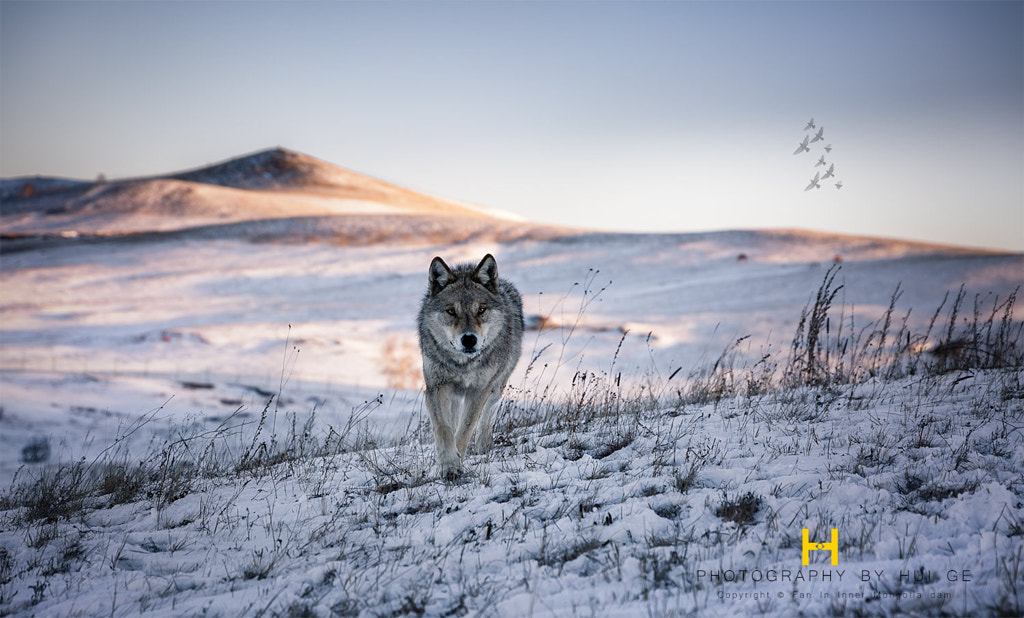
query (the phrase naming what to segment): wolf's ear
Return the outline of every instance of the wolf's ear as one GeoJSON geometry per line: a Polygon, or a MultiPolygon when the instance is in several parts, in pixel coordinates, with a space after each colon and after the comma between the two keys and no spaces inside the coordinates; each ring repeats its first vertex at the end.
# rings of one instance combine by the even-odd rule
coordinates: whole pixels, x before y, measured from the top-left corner
{"type": "Polygon", "coordinates": [[[473,280],[479,283],[494,293],[498,293],[498,272],[495,258],[491,254],[487,254],[477,266],[473,276],[473,280]]]}
{"type": "Polygon", "coordinates": [[[435,257],[432,261],[430,265],[428,277],[429,287],[429,292],[431,296],[435,295],[455,280],[455,276],[445,262],[439,257],[435,257]]]}

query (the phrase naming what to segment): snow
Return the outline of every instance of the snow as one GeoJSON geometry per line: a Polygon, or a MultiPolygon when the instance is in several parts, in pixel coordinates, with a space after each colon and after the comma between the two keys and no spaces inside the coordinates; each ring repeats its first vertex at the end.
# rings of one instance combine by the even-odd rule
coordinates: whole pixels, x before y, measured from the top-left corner
{"type": "Polygon", "coordinates": [[[769,353],[784,362],[801,314],[837,255],[842,257],[835,317],[856,330],[883,316],[898,285],[895,319],[922,333],[946,295],[965,287],[970,315],[975,293],[985,308],[1022,284],[1024,256],[787,230],[651,235],[585,233],[493,220],[435,217],[352,214],[270,220],[163,234],[4,241],[0,279],[0,476],[7,501],[21,484],[78,461],[94,466],[143,462],[164,475],[146,493],[92,496],[70,519],[26,519],[24,507],[0,512],[0,611],[13,615],[552,615],[666,616],[671,615],[986,614],[1021,605],[1020,566],[1024,551],[1024,382],[1019,368],[961,371],[698,400],[678,397],[722,356],[738,375],[769,353]],[[437,480],[431,433],[422,398],[414,322],[430,260],[475,261],[489,251],[522,293],[528,319],[548,326],[525,333],[524,352],[496,421],[496,446],[490,454],[468,456],[468,477],[454,485],[437,480]],[[819,543],[839,529],[839,565],[831,566],[828,551],[812,551],[810,565],[801,565],[801,528],[819,543]],[[760,501],[751,520],[741,523],[715,513],[749,494],[760,501]],[[25,463],[24,447],[41,440],[51,449],[45,462],[25,463]],[[558,407],[571,398],[598,402],[595,408],[558,407]]]}

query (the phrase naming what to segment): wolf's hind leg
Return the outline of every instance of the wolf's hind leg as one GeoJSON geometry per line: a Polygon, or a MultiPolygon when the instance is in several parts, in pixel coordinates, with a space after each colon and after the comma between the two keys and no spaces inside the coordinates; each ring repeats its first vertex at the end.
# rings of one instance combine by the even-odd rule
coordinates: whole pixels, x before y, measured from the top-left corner
{"type": "Polygon", "coordinates": [[[486,402],[482,411],[481,417],[477,426],[475,438],[476,452],[479,454],[486,454],[491,450],[493,443],[493,414],[500,400],[501,394],[504,389],[497,389],[491,393],[486,402]]]}
{"type": "Polygon", "coordinates": [[[489,398],[490,389],[484,389],[467,397],[461,421],[456,431],[456,445],[459,453],[465,454],[470,440],[477,429],[489,398]]]}
{"type": "Polygon", "coordinates": [[[492,418],[493,410],[504,389],[504,381],[497,377],[484,389],[467,398],[465,413],[456,434],[456,439],[459,452],[465,454],[470,440],[475,434],[476,438],[477,452],[481,454],[489,452],[492,441],[492,418]]]}

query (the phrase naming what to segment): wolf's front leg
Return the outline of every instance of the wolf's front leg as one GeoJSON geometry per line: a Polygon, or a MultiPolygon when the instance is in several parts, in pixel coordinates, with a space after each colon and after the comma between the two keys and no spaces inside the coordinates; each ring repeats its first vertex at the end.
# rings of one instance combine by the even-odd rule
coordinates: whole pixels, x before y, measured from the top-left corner
{"type": "Polygon", "coordinates": [[[453,427],[457,421],[458,407],[451,385],[443,385],[432,388],[428,386],[426,393],[426,402],[435,440],[435,449],[441,477],[447,479],[458,477],[462,472],[462,456],[463,450],[457,450],[455,435],[453,427]]]}

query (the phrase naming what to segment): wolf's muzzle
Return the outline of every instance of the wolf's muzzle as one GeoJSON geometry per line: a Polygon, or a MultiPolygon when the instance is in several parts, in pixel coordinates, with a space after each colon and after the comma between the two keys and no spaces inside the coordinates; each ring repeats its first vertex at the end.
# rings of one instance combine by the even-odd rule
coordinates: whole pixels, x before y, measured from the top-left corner
{"type": "Polygon", "coordinates": [[[472,353],[476,351],[476,347],[478,342],[478,339],[476,335],[471,333],[467,333],[462,335],[461,339],[461,343],[463,347],[463,353],[472,353]]]}

